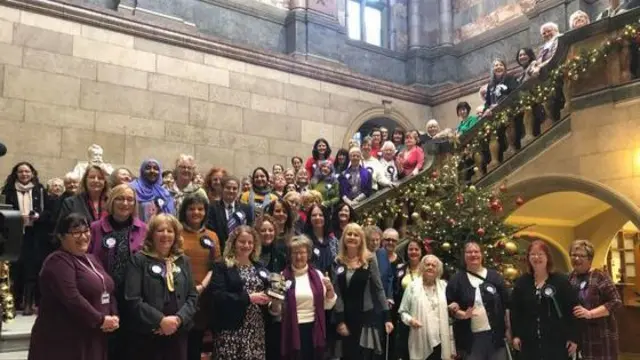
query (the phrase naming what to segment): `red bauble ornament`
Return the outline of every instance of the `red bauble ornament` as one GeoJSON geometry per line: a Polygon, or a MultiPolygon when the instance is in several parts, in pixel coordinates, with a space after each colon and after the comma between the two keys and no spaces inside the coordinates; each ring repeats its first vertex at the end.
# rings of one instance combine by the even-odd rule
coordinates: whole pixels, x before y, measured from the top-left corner
{"type": "Polygon", "coordinates": [[[519,206],[523,205],[525,201],[524,200],[522,197],[518,197],[515,201],[516,205],[519,206]]]}
{"type": "Polygon", "coordinates": [[[438,177],[438,173],[437,171],[433,171],[431,174],[431,177],[435,179],[436,178],[438,177]]]}
{"type": "Polygon", "coordinates": [[[483,237],[485,234],[486,233],[484,228],[479,228],[477,231],[477,235],[481,237],[483,237]]]}
{"type": "Polygon", "coordinates": [[[450,225],[454,226],[456,223],[457,222],[453,219],[451,218],[447,221],[449,221],[450,225]]]}
{"type": "Polygon", "coordinates": [[[496,244],[499,249],[503,249],[505,246],[505,242],[501,240],[496,243],[498,244],[496,244]]]}
{"type": "Polygon", "coordinates": [[[502,183],[504,184],[501,184],[499,188],[500,192],[504,193],[505,192],[507,191],[507,187],[506,184],[502,183]]]}
{"type": "Polygon", "coordinates": [[[490,202],[490,208],[494,211],[498,211],[500,207],[502,207],[501,201],[497,199],[494,200],[490,202]]]}
{"type": "Polygon", "coordinates": [[[458,205],[462,205],[464,202],[464,198],[462,194],[458,194],[456,198],[456,204],[458,205]]]}

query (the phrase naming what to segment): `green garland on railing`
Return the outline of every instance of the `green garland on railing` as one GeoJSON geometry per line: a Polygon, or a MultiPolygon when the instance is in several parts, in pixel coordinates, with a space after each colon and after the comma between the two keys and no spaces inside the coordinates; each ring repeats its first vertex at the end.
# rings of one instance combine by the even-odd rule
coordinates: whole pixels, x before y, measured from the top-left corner
{"type": "Polygon", "coordinates": [[[571,57],[550,72],[549,77],[542,83],[530,91],[524,91],[520,93],[519,99],[514,105],[497,112],[484,121],[483,127],[468,145],[472,149],[477,149],[489,142],[492,136],[497,134],[497,129],[508,124],[511,118],[521,113],[526,109],[530,109],[535,105],[543,103],[555,95],[555,91],[560,81],[564,78],[574,81],[578,80],[583,72],[585,73],[594,66],[599,65],[613,52],[622,49],[626,42],[640,43],[640,23],[626,25],[620,34],[603,42],[599,48],[594,48],[590,50],[582,49],[579,55],[571,57]]]}

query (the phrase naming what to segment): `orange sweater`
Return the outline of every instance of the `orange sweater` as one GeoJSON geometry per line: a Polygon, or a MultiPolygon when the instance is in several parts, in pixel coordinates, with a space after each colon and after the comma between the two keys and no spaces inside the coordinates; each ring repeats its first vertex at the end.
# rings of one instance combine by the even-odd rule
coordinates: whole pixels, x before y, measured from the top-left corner
{"type": "Polygon", "coordinates": [[[218,237],[215,232],[206,229],[196,232],[189,231],[185,228],[182,235],[184,241],[183,245],[184,253],[190,258],[192,267],[193,277],[195,284],[199,284],[205,277],[208,271],[210,270],[212,262],[220,260],[222,253],[218,237]],[[203,246],[201,239],[205,235],[213,242],[213,252],[208,248],[203,246]]]}

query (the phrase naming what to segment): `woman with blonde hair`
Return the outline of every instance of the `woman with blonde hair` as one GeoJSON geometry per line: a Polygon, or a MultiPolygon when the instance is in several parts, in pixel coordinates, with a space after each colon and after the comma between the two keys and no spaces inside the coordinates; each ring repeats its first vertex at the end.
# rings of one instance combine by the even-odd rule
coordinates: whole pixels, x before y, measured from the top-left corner
{"type": "Polygon", "coordinates": [[[414,360],[450,360],[455,353],[452,343],[453,338],[449,326],[449,314],[446,296],[446,281],[441,279],[443,272],[443,264],[436,256],[431,254],[423,257],[420,262],[419,269],[419,275],[407,288],[402,299],[399,310],[399,314],[403,323],[410,327],[408,339],[409,359],[414,360]]]}
{"type": "Polygon", "coordinates": [[[197,292],[195,287],[189,258],[183,254],[182,225],[174,216],[167,214],[160,214],[153,217],[149,223],[142,251],[134,255],[127,269],[124,295],[127,306],[132,335],[130,342],[131,359],[144,360],[187,360],[187,334],[193,324],[193,319],[196,309],[197,292]]]}
{"type": "Polygon", "coordinates": [[[351,222],[345,228],[341,237],[334,275],[334,286],[338,298],[335,308],[335,316],[339,338],[336,350],[338,356],[345,360],[352,360],[365,359],[382,353],[381,338],[378,328],[379,314],[376,310],[381,310],[385,323],[385,330],[388,335],[393,331],[393,325],[391,321],[386,298],[380,277],[378,267],[374,260],[374,256],[367,250],[364,231],[360,225],[351,222]]]}
{"type": "Polygon", "coordinates": [[[265,292],[269,283],[269,272],[260,262],[261,247],[259,234],[252,228],[242,224],[229,235],[223,254],[223,261],[214,265],[213,274],[209,288],[212,301],[212,325],[215,353],[213,359],[226,360],[252,360],[265,358],[265,319],[263,315],[264,306],[270,303],[271,299],[265,292]]]}
{"type": "MultiPolygon", "coordinates": [[[[96,257],[115,283],[115,299],[118,306],[118,313],[126,314],[124,295],[125,272],[132,257],[142,249],[144,239],[147,232],[147,225],[138,218],[136,194],[129,184],[122,184],[113,188],[110,192],[106,204],[107,216],[91,223],[91,241],[89,245],[88,252],[96,257]]],[[[119,330],[113,333],[109,338],[109,358],[114,359],[125,358],[127,339],[127,317],[125,316],[119,330]]]]}

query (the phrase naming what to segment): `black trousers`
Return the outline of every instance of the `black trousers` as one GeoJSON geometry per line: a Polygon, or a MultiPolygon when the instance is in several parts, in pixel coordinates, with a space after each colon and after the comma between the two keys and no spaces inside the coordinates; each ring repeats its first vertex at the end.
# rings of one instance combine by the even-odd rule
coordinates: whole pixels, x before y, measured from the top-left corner
{"type": "Polygon", "coordinates": [[[441,360],[441,349],[442,351],[441,345],[439,345],[434,348],[432,354],[425,360],[441,360]]]}

